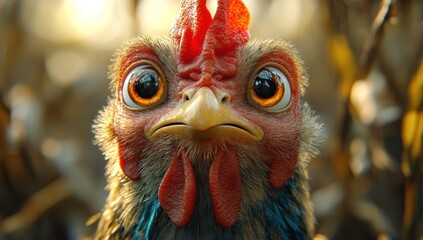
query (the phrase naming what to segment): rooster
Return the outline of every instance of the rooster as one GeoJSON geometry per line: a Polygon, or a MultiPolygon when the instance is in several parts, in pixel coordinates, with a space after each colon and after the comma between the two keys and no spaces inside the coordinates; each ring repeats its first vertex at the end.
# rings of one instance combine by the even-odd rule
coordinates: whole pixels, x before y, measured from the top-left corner
{"type": "Polygon", "coordinates": [[[100,218],[95,239],[309,239],[313,237],[314,219],[310,200],[306,164],[316,152],[314,144],[319,137],[320,126],[308,105],[300,100],[308,81],[302,63],[293,47],[282,40],[251,41],[248,30],[250,14],[241,0],[219,0],[215,16],[211,16],[206,6],[206,0],[186,0],[181,2],[181,11],[170,31],[170,37],[137,37],[129,41],[118,51],[110,72],[112,97],[97,118],[94,127],[97,143],[104,153],[108,163],[106,168],[107,188],[110,192],[100,218]]]}

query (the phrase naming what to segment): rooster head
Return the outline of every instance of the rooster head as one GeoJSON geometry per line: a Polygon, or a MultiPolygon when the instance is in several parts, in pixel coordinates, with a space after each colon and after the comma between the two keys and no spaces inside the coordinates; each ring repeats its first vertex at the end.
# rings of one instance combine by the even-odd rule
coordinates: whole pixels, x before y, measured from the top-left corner
{"type": "MultiPolygon", "coordinates": [[[[208,222],[224,228],[230,228],[241,222],[249,222],[254,214],[267,216],[262,206],[270,198],[278,198],[280,191],[289,180],[301,186],[301,194],[292,198],[300,204],[308,197],[305,167],[308,158],[314,151],[312,144],[317,135],[318,127],[307,105],[301,104],[300,99],[306,85],[306,79],[301,62],[290,44],[279,40],[251,41],[248,30],[249,22],[248,10],[240,0],[218,0],[218,8],[213,19],[206,6],[206,0],[184,0],[181,5],[181,10],[171,30],[170,38],[143,37],[132,39],[119,50],[111,72],[113,96],[105,110],[100,114],[95,128],[97,141],[109,160],[107,175],[111,194],[123,201],[121,208],[128,208],[131,201],[137,202],[137,206],[155,217],[158,213],[145,206],[148,199],[158,199],[158,205],[168,219],[178,227],[190,227],[206,218],[208,222]]],[[[307,224],[312,226],[311,207],[306,207],[307,224]]],[[[132,216],[145,224],[144,215],[140,213],[132,216]]]]}

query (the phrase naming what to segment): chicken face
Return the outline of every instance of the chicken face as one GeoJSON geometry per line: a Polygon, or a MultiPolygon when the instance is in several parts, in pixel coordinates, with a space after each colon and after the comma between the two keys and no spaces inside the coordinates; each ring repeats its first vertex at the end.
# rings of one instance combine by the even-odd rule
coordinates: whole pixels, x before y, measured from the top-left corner
{"type": "MultiPolygon", "coordinates": [[[[96,139],[109,160],[107,175],[111,192],[108,204],[116,204],[124,210],[115,211],[114,216],[125,223],[124,215],[135,222],[143,222],[146,214],[139,212],[152,211],[146,204],[147,199],[157,199],[164,215],[159,218],[169,219],[175,226],[196,229],[218,227],[229,228],[242,223],[248,223],[258,229],[251,229],[253,236],[265,236],[265,222],[270,220],[269,212],[264,211],[263,205],[268,199],[279,198],[279,193],[289,179],[303,189],[297,195],[291,192],[286,198],[301,205],[308,205],[299,198],[308,198],[305,168],[306,150],[310,150],[317,127],[308,108],[299,103],[306,83],[301,63],[291,45],[281,41],[249,41],[248,28],[248,13],[241,1],[225,1],[221,0],[215,16],[212,20],[203,1],[183,1],[181,13],[172,30],[171,38],[158,38],[142,37],[133,39],[120,49],[111,72],[113,97],[98,119],[96,127],[96,139]],[[134,211],[130,218],[127,211],[134,211]],[[263,216],[253,219],[253,215],[263,216]]],[[[310,207],[303,206],[305,213],[298,214],[291,208],[284,213],[288,216],[290,211],[305,219],[306,225],[311,225],[312,220],[310,207]]],[[[147,213],[156,217],[157,211],[147,213]]]]}

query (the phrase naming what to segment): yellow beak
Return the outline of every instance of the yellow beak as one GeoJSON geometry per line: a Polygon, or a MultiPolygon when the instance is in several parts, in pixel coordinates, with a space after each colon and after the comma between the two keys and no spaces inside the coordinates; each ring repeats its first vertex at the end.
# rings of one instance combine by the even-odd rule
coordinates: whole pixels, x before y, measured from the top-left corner
{"type": "Polygon", "coordinates": [[[187,93],[187,99],[182,102],[180,108],[162,117],[155,125],[145,131],[148,138],[153,139],[161,135],[177,135],[198,140],[210,140],[214,138],[224,138],[240,140],[249,140],[258,141],[263,138],[263,133],[262,129],[254,125],[243,119],[229,106],[230,96],[222,92],[214,93],[209,87],[203,87],[194,92],[187,93]]]}

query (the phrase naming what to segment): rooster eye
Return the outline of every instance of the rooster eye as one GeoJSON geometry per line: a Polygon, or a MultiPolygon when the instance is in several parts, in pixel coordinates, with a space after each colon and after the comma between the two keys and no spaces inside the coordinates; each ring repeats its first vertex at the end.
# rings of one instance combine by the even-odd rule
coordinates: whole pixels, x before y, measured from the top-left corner
{"type": "Polygon", "coordinates": [[[123,95],[123,99],[125,103],[129,108],[136,109],[143,109],[154,105],[160,102],[163,98],[165,94],[165,84],[162,76],[158,70],[152,65],[148,64],[143,64],[145,65],[140,65],[131,70],[127,75],[124,82],[122,91],[123,95]]]}
{"type": "Polygon", "coordinates": [[[291,97],[291,90],[287,76],[279,68],[271,66],[266,66],[259,69],[253,77],[249,93],[251,99],[255,105],[264,110],[270,112],[278,112],[284,110],[288,105],[290,101],[291,97]]]}

